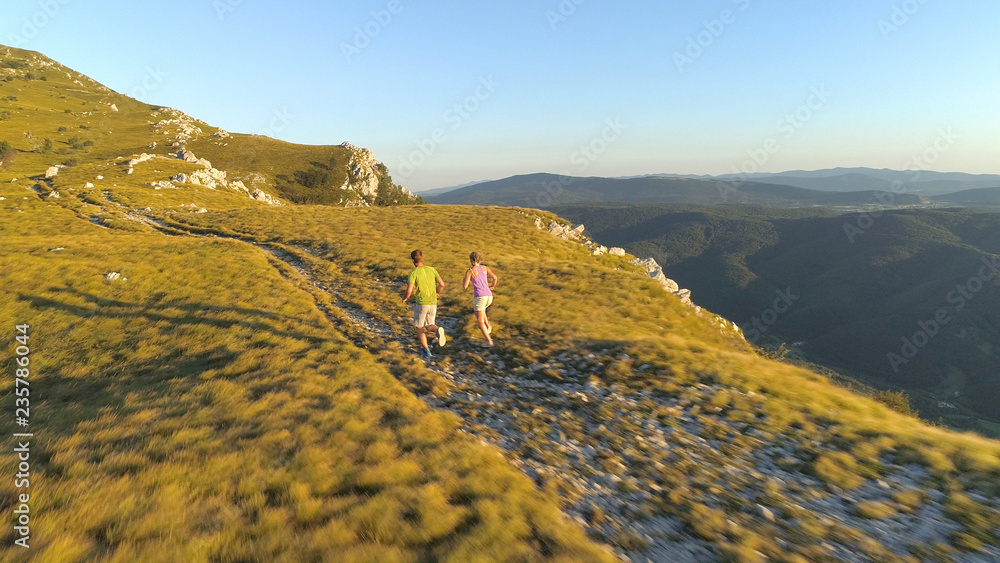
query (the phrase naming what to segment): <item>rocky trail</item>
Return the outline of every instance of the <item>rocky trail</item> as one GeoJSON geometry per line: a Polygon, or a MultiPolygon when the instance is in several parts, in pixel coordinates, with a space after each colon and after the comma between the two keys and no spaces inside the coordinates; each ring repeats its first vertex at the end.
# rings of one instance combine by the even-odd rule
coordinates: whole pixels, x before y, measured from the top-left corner
{"type": "MultiPolygon", "coordinates": [[[[609,349],[582,350],[566,349],[534,365],[519,365],[502,355],[503,334],[496,335],[500,349],[482,350],[463,337],[453,339],[426,364],[428,370],[452,384],[446,393],[427,393],[404,381],[432,408],[449,410],[460,417],[464,432],[502,448],[508,459],[541,488],[558,493],[565,513],[626,561],[767,561],[753,543],[740,543],[746,529],[765,536],[793,556],[788,561],[905,561],[938,560],[982,563],[1000,561],[1000,549],[987,545],[978,553],[960,552],[949,546],[952,536],[963,527],[948,510],[945,487],[922,465],[885,455],[871,461],[878,467],[878,478],[869,478],[856,488],[830,486],[808,470],[814,459],[838,453],[833,443],[792,427],[776,433],[758,427],[765,397],[717,384],[692,385],[670,394],[601,383],[608,366],[631,359],[609,349]],[[734,540],[729,546],[708,540],[722,534],[734,540]],[[877,506],[893,508],[880,517],[871,514],[877,506]]],[[[383,321],[351,302],[345,287],[316,273],[311,264],[321,259],[306,249],[186,230],[106,197],[107,204],[127,218],[166,235],[227,238],[258,247],[287,279],[312,295],[317,306],[336,327],[358,345],[377,352],[393,346],[416,353],[415,340],[403,314],[396,310],[394,323],[383,321]]],[[[453,337],[458,335],[459,318],[440,317],[440,322],[453,337]]],[[[997,499],[968,492],[973,501],[998,510],[997,499]]]]}

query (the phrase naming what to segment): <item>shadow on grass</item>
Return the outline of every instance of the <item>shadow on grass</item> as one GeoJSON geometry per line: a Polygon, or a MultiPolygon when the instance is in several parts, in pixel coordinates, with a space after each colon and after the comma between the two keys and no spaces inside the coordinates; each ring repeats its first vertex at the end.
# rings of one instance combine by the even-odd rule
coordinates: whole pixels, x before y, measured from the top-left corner
{"type": "Polygon", "coordinates": [[[224,329],[240,327],[255,331],[265,331],[275,335],[317,344],[323,342],[323,338],[297,331],[281,330],[266,321],[304,322],[299,320],[258,309],[221,306],[203,303],[195,303],[179,299],[164,301],[166,294],[159,294],[144,302],[131,302],[105,298],[68,287],[50,288],[50,292],[80,298],[86,305],[41,296],[18,293],[18,300],[26,302],[36,309],[43,310],[48,309],[87,319],[98,317],[111,318],[140,318],[155,323],[166,322],[174,326],[203,325],[224,329]],[[250,318],[237,320],[222,318],[225,314],[234,314],[250,318]]]}

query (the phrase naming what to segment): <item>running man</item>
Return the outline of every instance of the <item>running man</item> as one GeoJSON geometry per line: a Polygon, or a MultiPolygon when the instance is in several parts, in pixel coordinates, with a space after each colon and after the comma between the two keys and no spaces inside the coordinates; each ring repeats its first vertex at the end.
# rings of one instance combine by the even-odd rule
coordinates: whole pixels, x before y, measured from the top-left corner
{"type": "Polygon", "coordinates": [[[405,305],[416,289],[416,303],[414,307],[414,322],[422,349],[421,354],[428,359],[432,356],[427,339],[427,332],[436,333],[438,346],[444,346],[446,342],[444,329],[435,324],[437,304],[437,298],[446,285],[435,268],[423,265],[423,254],[421,250],[414,250],[410,255],[415,268],[409,273],[407,289],[402,301],[405,305]]]}
{"type": "Polygon", "coordinates": [[[474,298],[473,307],[477,320],[477,324],[486,340],[485,347],[493,348],[493,341],[491,337],[492,326],[488,319],[486,310],[493,303],[493,294],[492,289],[496,287],[498,278],[490,268],[481,264],[483,256],[474,251],[470,256],[470,262],[472,266],[466,273],[463,283],[463,289],[467,289],[471,283],[474,289],[474,298]]]}

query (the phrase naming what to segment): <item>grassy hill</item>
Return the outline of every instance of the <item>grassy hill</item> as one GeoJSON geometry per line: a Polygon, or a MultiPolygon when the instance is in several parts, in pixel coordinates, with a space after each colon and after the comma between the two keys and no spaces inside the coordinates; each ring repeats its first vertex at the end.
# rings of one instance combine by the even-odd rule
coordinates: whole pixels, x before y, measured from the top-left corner
{"type": "MultiPolygon", "coordinates": [[[[293,144],[257,135],[229,134],[176,110],[148,105],[115,92],[85,76],[39,54],[0,46],[0,141],[9,144],[7,159],[10,170],[27,170],[34,176],[54,165],[102,164],[144,153],[171,157],[184,148],[209,161],[214,168],[227,172],[229,182],[240,181],[251,191],[257,189],[290,202],[335,205],[416,203],[417,199],[393,183],[384,167],[377,163],[356,168],[351,165],[371,156],[362,149],[346,146],[309,146],[293,144]],[[357,188],[367,181],[368,194],[357,188]]],[[[188,173],[201,166],[185,168],[188,173]]]]}
{"type": "MultiPolygon", "coordinates": [[[[535,224],[562,220],[544,211],[482,207],[397,206],[348,209],[326,205],[268,205],[239,191],[187,184],[156,190],[150,183],[199,169],[197,164],[162,157],[135,164],[131,175],[118,160],[136,141],[126,137],[117,151],[114,132],[103,139],[110,160],[79,149],[80,162],[47,181],[33,180],[52,160],[21,151],[0,175],[0,310],[8,322],[2,364],[14,374],[16,324],[29,324],[30,396],[31,468],[31,549],[17,547],[9,526],[0,553],[4,561],[606,561],[618,558],[688,561],[988,560],[1000,556],[1000,443],[935,427],[833,385],[821,375],[760,356],[714,315],[685,306],[624,257],[593,256],[584,245],[554,237],[535,224]],[[417,246],[448,282],[439,316],[453,338],[430,362],[418,359],[399,290],[417,246]],[[493,311],[497,349],[479,349],[468,294],[458,289],[470,250],[482,251],[501,277],[493,311]]],[[[0,481],[0,517],[12,523],[23,489],[9,479],[0,481]]],[[[0,400],[13,415],[17,384],[10,376],[0,380],[0,400]]],[[[14,438],[7,434],[0,472],[15,475],[14,438]]],[[[0,124],[0,134],[10,136],[24,126],[0,124]]]]}
{"type": "MultiPolygon", "coordinates": [[[[821,206],[865,206],[878,204],[875,191],[860,191],[843,193],[818,191],[786,185],[751,182],[658,177],[620,178],[581,178],[548,174],[531,174],[483,183],[429,197],[427,201],[438,204],[485,205],[501,205],[546,208],[556,205],[603,202],[690,204],[697,205],[724,204],[752,204],[784,207],[821,206]]],[[[910,194],[899,194],[894,203],[898,205],[919,205],[921,201],[920,197],[910,194]]]]}
{"type": "MultiPolygon", "coordinates": [[[[624,246],[635,254],[654,256],[682,286],[694,288],[696,301],[740,323],[749,333],[779,336],[788,343],[803,341],[803,350],[827,364],[847,368],[867,380],[910,390],[925,416],[967,426],[973,412],[992,420],[1000,420],[1000,359],[993,352],[1000,343],[997,314],[1000,298],[997,279],[973,282],[971,290],[955,291],[977,277],[986,263],[1000,254],[1000,215],[966,210],[890,211],[874,220],[868,230],[849,238],[844,225],[855,226],[871,218],[825,211],[754,208],[681,208],[665,206],[557,209],[559,213],[585,224],[602,244],[624,246]],[[942,310],[949,320],[913,357],[893,366],[889,353],[903,355],[903,337],[912,340],[942,310]],[[771,308],[778,293],[789,289],[797,301],[761,329],[751,324],[771,308]],[[939,407],[939,401],[962,408],[939,407]]],[[[995,435],[997,427],[990,425],[976,429],[995,435]]]]}

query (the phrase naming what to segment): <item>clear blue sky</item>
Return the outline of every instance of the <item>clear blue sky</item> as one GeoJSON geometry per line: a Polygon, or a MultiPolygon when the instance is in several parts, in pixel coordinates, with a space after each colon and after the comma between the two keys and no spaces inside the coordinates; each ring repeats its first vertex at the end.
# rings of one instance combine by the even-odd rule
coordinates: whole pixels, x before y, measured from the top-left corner
{"type": "Polygon", "coordinates": [[[67,0],[3,1],[0,42],[37,50],[126,94],[139,94],[143,101],[175,107],[226,130],[266,134],[297,143],[336,144],[345,141],[371,148],[401,184],[419,190],[536,171],[609,176],[655,173],[729,173],[742,167],[764,171],[854,166],[1000,173],[1000,43],[997,39],[1000,3],[990,0],[715,0],[703,1],[511,0],[500,2],[382,0],[342,1],[180,0],[163,3],[67,0]],[[931,162],[913,161],[912,156],[926,154],[931,162]],[[164,77],[146,80],[149,69],[164,77]]]}

